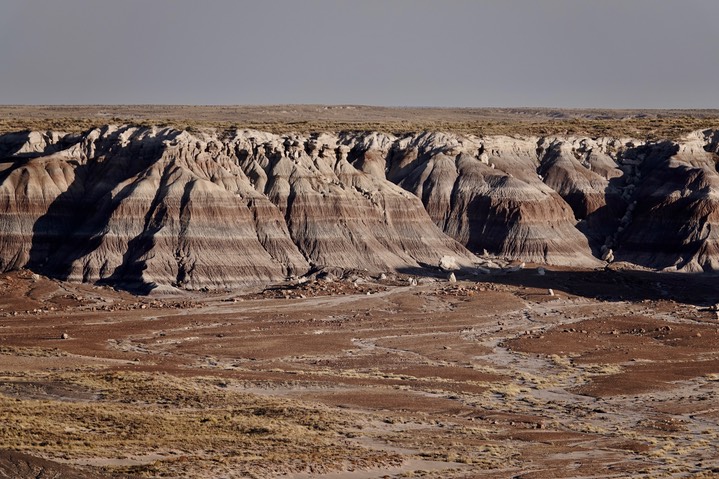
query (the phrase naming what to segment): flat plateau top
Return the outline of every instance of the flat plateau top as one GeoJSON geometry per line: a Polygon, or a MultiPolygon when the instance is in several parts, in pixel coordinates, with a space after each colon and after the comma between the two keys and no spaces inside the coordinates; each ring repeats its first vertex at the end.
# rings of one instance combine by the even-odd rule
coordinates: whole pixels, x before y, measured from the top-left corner
{"type": "Polygon", "coordinates": [[[620,136],[640,138],[675,138],[690,131],[709,128],[719,128],[719,110],[620,110],[529,108],[411,108],[339,105],[197,106],[171,105],[66,105],[62,106],[24,105],[0,105],[0,133],[24,130],[45,130],[80,131],[110,123],[131,123],[141,125],[165,125],[180,128],[253,128],[277,133],[350,130],[401,133],[428,130],[438,130],[477,135],[554,135],[620,136]]]}

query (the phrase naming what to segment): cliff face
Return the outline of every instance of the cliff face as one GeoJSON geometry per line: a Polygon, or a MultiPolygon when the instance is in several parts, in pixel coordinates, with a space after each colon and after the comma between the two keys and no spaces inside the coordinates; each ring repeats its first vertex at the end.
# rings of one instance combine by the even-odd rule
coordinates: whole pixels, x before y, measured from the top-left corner
{"type": "Polygon", "coordinates": [[[329,135],[281,136],[250,130],[222,133],[107,126],[78,136],[49,132],[18,133],[0,136],[0,270],[26,267],[57,278],[124,285],[142,291],[161,284],[191,288],[224,287],[277,280],[323,266],[367,269],[373,272],[437,264],[444,255],[455,256],[461,264],[471,265],[478,259],[466,249],[535,262],[584,267],[602,266],[601,259],[620,260],[652,268],[688,271],[719,270],[719,132],[698,132],[679,142],[643,143],[629,139],[473,137],[434,132],[398,137],[378,133],[329,135]]]}

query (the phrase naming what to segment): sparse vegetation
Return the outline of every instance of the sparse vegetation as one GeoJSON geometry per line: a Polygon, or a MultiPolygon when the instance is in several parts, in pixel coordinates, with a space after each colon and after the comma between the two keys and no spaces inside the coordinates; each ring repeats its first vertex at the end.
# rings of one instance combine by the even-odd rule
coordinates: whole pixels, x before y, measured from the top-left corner
{"type": "MultiPolygon", "coordinates": [[[[139,308],[136,296],[90,285],[47,282],[30,309],[23,303],[37,283],[21,272],[5,274],[1,280],[10,285],[1,300],[21,306],[17,315],[3,316],[0,339],[0,472],[3,448],[80,467],[100,478],[126,473],[134,477],[273,477],[300,472],[313,476],[326,472],[366,472],[370,475],[447,478],[551,473],[557,477],[589,476],[608,467],[621,477],[667,477],[673,475],[708,477],[719,467],[717,413],[717,331],[712,312],[696,307],[707,296],[696,292],[703,284],[698,276],[661,276],[673,293],[673,301],[649,295],[645,301],[607,301],[590,297],[533,302],[523,287],[504,283],[508,275],[484,276],[476,284],[482,291],[469,297],[447,295],[442,282],[414,286],[412,295],[403,287],[387,287],[382,298],[356,294],[287,300],[248,294],[240,301],[227,301],[227,293],[196,293],[189,308],[176,307],[177,301],[159,297],[139,308]],[[58,311],[39,312],[53,298],[70,294],[85,298],[58,311]],[[426,313],[439,296],[446,304],[439,314],[426,313]],[[640,326],[646,334],[610,335],[608,331],[631,331],[640,326]],[[94,304],[112,303],[116,311],[87,308],[94,304]],[[580,336],[565,332],[569,324],[586,332],[580,336]],[[69,331],[71,340],[59,340],[58,331],[69,331]],[[322,349],[307,349],[330,337],[322,349]],[[671,323],[671,337],[660,334],[671,323]],[[530,319],[516,312],[532,310],[530,319]]],[[[556,271],[548,279],[569,291],[577,281],[556,271]]],[[[581,276],[583,281],[597,281],[595,271],[581,276]]]]}
{"type": "Polygon", "coordinates": [[[85,459],[116,459],[116,466],[104,466],[109,470],[153,475],[178,474],[188,478],[193,471],[229,467],[262,476],[285,471],[301,471],[310,468],[317,472],[333,470],[344,464],[353,464],[357,467],[387,465],[399,462],[395,455],[371,450],[338,440],[337,434],[353,424],[351,415],[337,416],[329,411],[286,400],[273,400],[230,390],[215,379],[187,378],[141,373],[116,372],[91,374],[35,375],[34,381],[57,382],[79,386],[97,393],[98,400],[68,402],[62,399],[32,400],[0,394],[0,442],[4,447],[21,451],[39,453],[49,457],[78,460],[85,459]],[[154,458],[143,465],[124,466],[123,458],[154,458]]]}

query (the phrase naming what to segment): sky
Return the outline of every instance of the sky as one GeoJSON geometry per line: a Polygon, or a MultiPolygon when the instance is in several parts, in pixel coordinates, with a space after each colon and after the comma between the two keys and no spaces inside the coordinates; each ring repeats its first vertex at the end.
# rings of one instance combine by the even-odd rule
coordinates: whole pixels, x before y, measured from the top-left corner
{"type": "Polygon", "coordinates": [[[189,104],[214,105],[303,104],[354,104],[388,106],[621,108],[719,108],[719,0],[157,0],[0,0],[0,104],[189,104]]]}

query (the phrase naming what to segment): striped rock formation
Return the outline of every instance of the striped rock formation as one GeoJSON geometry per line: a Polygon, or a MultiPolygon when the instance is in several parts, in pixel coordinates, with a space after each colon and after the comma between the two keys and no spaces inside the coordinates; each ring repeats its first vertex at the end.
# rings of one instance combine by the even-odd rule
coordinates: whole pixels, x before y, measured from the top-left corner
{"type": "Polygon", "coordinates": [[[350,166],[333,137],[285,138],[260,132],[243,131],[221,138],[213,134],[193,134],[174,130],[107,126],[79,136],[35,133],[5,136],[0,141],[4,169],[0,173],[0,268],[4,270],[25,267],[62,280],[100,282],[147,292],[160,285],[194,288],[223,288],[276,280],[305,273],[312,267],[331,266],[379,271],[437,264],[444,255],[456,255],[464,265],[472,265],[477,258],[433,225],[417,198],[389,182],[381,181],[350,166]]]}
{"type": "Polygon", "coordinates": [[[471,267],[479,260],[471,253],[490,253],[524,261],[582,267],[602,266],[604,257],[655,269],[687,271],[719,271],[719,172],[719,132],[697,132],[677,142],[646,143],[630,139],[476,137],[433,132],[396,136],[380,133],[278,135],[252,130],[187,132],[172,129],[107,126],[79,134],[24,132],[0,135],[0,271],[26,267],[58,279],[106,283],[146,293],[158,286],[225,288],[279,280],[324,266],[361,269],[374,272],[436,266],[443,256],[455,257],[462,267],[471,267]]]}
{"type": "Polygon", "coordinates": [[[694,272],[719,270],[717,236],[719,161],[719,131],[709,130],[694,133],[678,141],[644,142],[629,138],[587,138],[565,137],[527,138],[491,137],[485,138],[430,132],[398,138],[387,135],[350,135],[342,141],[350,147],[354,165],[371,174],[389,179],[417,195],[436,224],[475,253],[484,251],[524,261],[582,267],[596,267],[600,260],[620,260],[638,266],[661,270],[694,272]]]}

